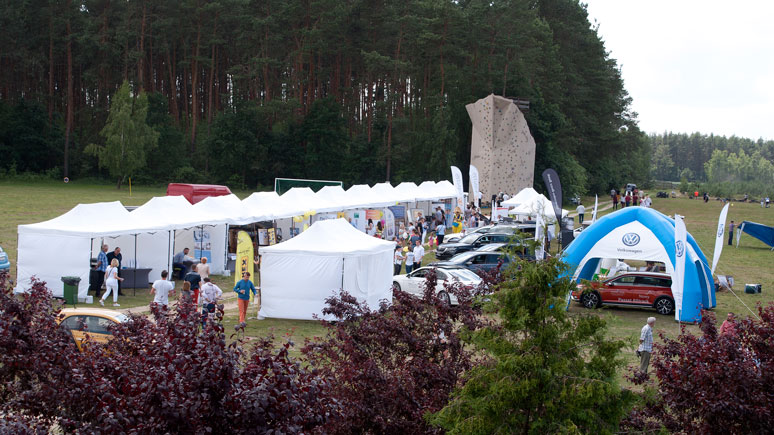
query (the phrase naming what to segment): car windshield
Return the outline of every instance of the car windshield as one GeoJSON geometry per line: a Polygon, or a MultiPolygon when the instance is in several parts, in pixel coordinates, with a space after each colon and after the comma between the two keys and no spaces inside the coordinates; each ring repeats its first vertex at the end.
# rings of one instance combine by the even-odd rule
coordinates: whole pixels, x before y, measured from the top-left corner
{"type": "Polygon", "coordinates": [[[452,257],[451,261],[455,263],[464,263],[474,256],[479,254],[475,251],[470,251],[472,252],[465,252],[452,257]]]}
{"type": "Polygon", "coordinates": [[[475,243],[476,241],[480,236],[480,234],[470,234],[460,239],[459,243],[470,244],[475,243]]]}
{"type": "Polygon", "coordinates": [[[452,270],[447,270],[448,273],[462,281],[473,281],[477,282],[480,281],[480,277],[475,273],[467,269],[456,269],[452,270]]]}
{"type": "Polygon", "coordinates": [[[124,323],[128,321],[129,319],[129,317],[127,315],[120,313],[114,315],[115,319],[120,323],[124,323]]]}

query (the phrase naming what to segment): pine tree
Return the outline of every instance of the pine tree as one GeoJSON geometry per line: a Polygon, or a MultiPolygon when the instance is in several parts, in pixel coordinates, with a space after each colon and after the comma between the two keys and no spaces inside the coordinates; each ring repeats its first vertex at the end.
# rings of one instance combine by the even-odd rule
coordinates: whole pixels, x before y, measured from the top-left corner
{"type": "Polygon", "coordinates": [[[564,266],[556,258],[537,263],[523,263],[493,296],[493,304],[500,322],[467,335],[467,341],[490,360],[472,370],[466,383],[455,393],[451,403],[438,413],[429,417],[430,421],[452,434],[532,433],[613,433],[631,405],[632,393],[620,388],[616,381],[616,369],[622,364],[618,353],[625,343],[605,338],[606,322],[597,316],[567,316],[565,298],[573,283],[564,274],[564,266]]]}

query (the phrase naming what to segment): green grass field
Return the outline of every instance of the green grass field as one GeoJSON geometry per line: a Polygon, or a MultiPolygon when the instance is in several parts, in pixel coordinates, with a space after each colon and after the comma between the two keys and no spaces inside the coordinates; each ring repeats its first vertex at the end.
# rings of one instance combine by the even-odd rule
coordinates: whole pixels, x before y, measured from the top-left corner
{"type": "MultiPolygon", "coordinates": [[[[28,183],[0,182],[0,244],[8,253],[12,263],[11,272],[15,274],[17,235],[17,225],[39,222],[58,216],[80,203],[118,200],[127,205],[141,205],[151,197],[165,194],[165,188],[135,187],[130,197],[128,189],[116,190],[114,186],[72,183],[66,184],[50,182],[28,183]]],[[[774,276],[770,271],[774,254],[762,243],[744,234],[739,248],[725,245],[717,273],[735,276],[737,297],[728,292],[717,292],[718,307],[715,311],[717,318],[722,320],[730,310],[741,316],[751,315],[744,304],[754,310],[756,304],[773,302],[774,276]],[[744,294],[744,283],[760,283],[764,287],[761,295],[744,294]]],[[[717,220],[722,204],[718,201],[705,202],[683,198],[659,199],[651,192],[654,208],[672,216],[676,212],[684,216],[688,230],[694,237],[708,258],[712,258],[717,220]]],[[[631,366],[635,364],[634,347],[640,329],[648,316],[657,316],[656,330],[674,338],[681,328],[672,317],[658,316],[651,310],[612,307],[589,311],[574,303],[569,310],[573,313],[592,313],[603,317],[609,321],[611,337],[628,339],[633,348],[624,354],[631,366]]],[[[287,337],[300,345],[307,338],[324,335],[324,330],[317,322],[268,319],[248,321],[246,336],[255,337],[271,334],[278,338],[287,337]]],[[[744,219],[774,226],[774,208],[765,209],[756,204],[733,203],[728,219],[739,223],[744,219]]],[[[147,306],[151,298],[147,291],[138,290],[135,297],[129,289],[128,295],[120,300],[121,308],[147,306]]],[[[216,282],[228,294],[233,284],[233,277],[214,277],[216,282]]],[[[236,323],[236,313],[233,309],[227,311],[225,322],[228,331],[232,331],[236,323]]],[[[593,201],[592,197],[584,199],[589,219],[593,201]]],[[[600,195],[600,207],[610,201],[606,195],[600,195]]],[[[686,325],[688,331],[697,331],[697,326],[686,325]]],[[[427,255],[425,262],[434,261],[434,255],[427,255]]],[[[600,212],[600,216],[610,213],[611,209],[600,212]]],[[[250,192],[238,192],[241,198],[250,192]]],[[[51,257],[54,262],[57,254],[52,251],[51,257]]]]}

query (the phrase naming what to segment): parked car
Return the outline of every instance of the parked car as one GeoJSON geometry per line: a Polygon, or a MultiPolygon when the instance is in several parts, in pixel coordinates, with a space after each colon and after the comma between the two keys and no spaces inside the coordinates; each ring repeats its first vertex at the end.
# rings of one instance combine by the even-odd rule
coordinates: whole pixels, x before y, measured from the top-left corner
{"type": "Polygon", "coordinates": [[[477,228],[471,231],[469,231],[464,235],[460,233],[455,233],[449,234],[444,237],[444,243],[457,243],[463,236],[477,233],[490,233],[488,232],[502,233],[515,234],[516,232],[520,232],[534,235],[535,231],[535,224],[503,223],[496,223],[477,228]]]}
{"type": "Polygon", "coordinates": [[[675,305],[671,290],[672,279],[669,274],[649,272],[627,272],[601,282],[591,282],[589,287],[584,284],[579,284],[576,290],[570,293],[572,300],[580,303],[587,308],[594,308],[605,305],[653,307],[659,314],[669,315],[674,313],[675,305]]]}
{"type": "Polygon", "coordinates": [[[475,249],[476,252],[508,252],[509,250],[514,251],[519,258],[528,261],[535,261],[534,253],[530,249],[528,246],[521,246],[523,245],[514,246],[514,242],[512,241],[508,243],[491,243],[475,249]]]}
{"type": "Polygon", "coordinates": [[[627,192],[632,192],[637,189],[637,188],[636,184],[630,183],[626,185],[625,190],[627,192]]]}
{"type": "Polygon", "coordinates": [[[488,271],[495,269],[502,261],[503,267],[507,266],[511,261],[510,257],[504,252],[499,251],[485,252],[475,250],[456,255],[448,260],[429,264],[432,266],[448,268],[452,267],[468,269],[476,273],[488,271]]]}
{"type": "Polygon", "coordinates": [[[482,281],[480,277],[473,272],[464,268],[448,267],[422,267],[408,274],[398,275],[393,276],[393,288],[396,290],[401,290],[418,297],[423,297],[427,273],[435,268],[437,276],[436,291],[439,298],[449,304],[456,305],[458,302],[455,296],[447,292],[445,288],[445,282],[457,280],[463,285],[473,287],[478,286],[482,281]]]}
{"type": "Polygon", "coordinates": [[[443,260],[448,259],[460,253],[470,251],[486,244],[497,242],[507,242],[514,234],[502,233],[474,233],[465,236],[456,243],[444,243],[439,246],[435,252],[436,258],[443,260]]]}
{"type": "Polygon", "coordinates": [[[125,322],[130,318],[126,315],[117,311],[105,309],[87,308],[66,308],[61,311],[58,320],[59,324],[71,334],[75,343],[79,350],[82,348],[82,344],[88,334],[94,342],[106,344],[112,337],[110,326],[125,322]]]}
{"type": "Polygon", "coordinates": [[[7,253],[0,246],[0,271],[10,271],[10,262],[7,253]]]}

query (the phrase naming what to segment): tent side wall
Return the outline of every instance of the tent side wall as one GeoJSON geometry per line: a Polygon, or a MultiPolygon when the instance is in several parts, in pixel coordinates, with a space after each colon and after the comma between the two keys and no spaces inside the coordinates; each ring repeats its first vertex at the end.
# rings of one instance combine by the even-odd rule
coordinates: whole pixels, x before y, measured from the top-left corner
{"type": "Polygon", "coordinates": [[[316,314],[321,319],[326,297],[337,295],[342,286],[342,269],[343,255],[330,256],[289,254],[282,254],[265,251],[261,261],[261,306],[260,313],[261,317],[312,320],[316,314]]]}
{"type": "Polygon", "coordinates": [[[53,295],[59,297],[63,296],[63,284],[60,278],[64,276],[77,276],[81,278],[78,290],[78,297],[83,299],[87,296],[90,266],[90,239],[82,236],[71,236],[47,234],[39,234],[31,232],[19,232],[18,237],[18,259],[17,263],[18,271],[17,275],[18,285],[17,290],[24,291],[30,289],[30,280],[32,276],[46,282],[53,295]]]}
{"type": "Polygon", "coordinates": [[[368,255],[349,256],[344,259],[344,290],[351,295],[355,296],[360,301],[365,301],[371,310],[378,309],[380,302],[385,299],[389,304],[392,300],[392,287],[393,267],[392,263],[393,249],[368,255]]]}
{"type": "MultiPolygon", "coordinates": [[[[190,249],[189,256],[195,257],[195,245],[194,232],[197,232],[197,236],[203,230],[205,234],[209,235],[208,240],[205,236],[205,243],[209,243],[210,251],[210,273],[214,275],[222,274],[225,269],[225,262],[227,239],[227,224],[220,224],[218,225],[208,225],[186,229],[180,229],[175,231],[175,237],[171,255],[173,256],[177,253],[182,251],[186,247],[190,249]]],[[[163,248],[165,253],[167,248],[163,248]]]]}

